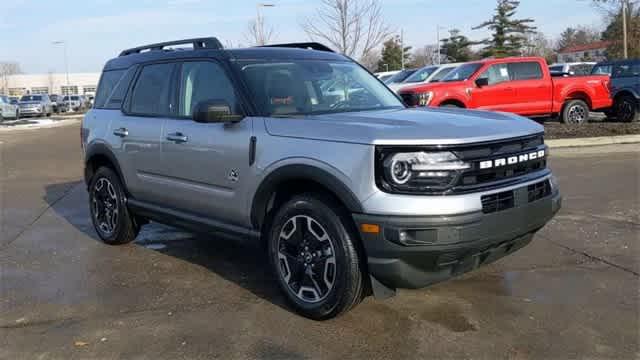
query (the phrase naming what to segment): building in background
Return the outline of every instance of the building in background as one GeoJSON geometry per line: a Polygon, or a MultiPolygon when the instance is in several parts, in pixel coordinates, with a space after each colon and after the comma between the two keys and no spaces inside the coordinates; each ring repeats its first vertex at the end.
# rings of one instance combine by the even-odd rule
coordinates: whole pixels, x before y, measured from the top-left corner
{"type": "Polygon", "coordinates": [[[606,49],[610,42],[603,41],[599,41],[588,44],[572,46],[563,49],[558,52],[558,63],[589,61],[603,61],[607,60],[606,49]]]}
{"type": "Polygon", "coordinates": [[[6,82],[6,89],[4,84],[0,84],[0,94],[12,96],[20,96],[26,94],[53,94],[74,95],[95,94],[100,75],[100,73],[70,73],[68,81],[66,73],[49,73],[45,74],[28,74],[8,75],[6,82]]]}

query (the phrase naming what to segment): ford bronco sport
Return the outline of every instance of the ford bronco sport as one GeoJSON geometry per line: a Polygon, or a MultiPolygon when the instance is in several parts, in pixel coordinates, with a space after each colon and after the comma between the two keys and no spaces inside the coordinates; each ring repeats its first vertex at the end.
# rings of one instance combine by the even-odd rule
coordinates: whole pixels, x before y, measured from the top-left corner
{"type": "Polygon", "coordinates": [[[379,297],[392,296],[397,288],[419,288],[462,274],[513,252],[530,242],[533,235],[559,210],[561,200],[556,182],[547,166],[547,149],[543,141],[543,127],[530,120],[511,114],[455,109],[408,109],[394,93],[357,63],[319,44],[309,43],[225,50],[214,37],[149,45],[127,50],[105,64],[93,108],[84,117],[81,133],[91,217],[98,236],[110,245],[132,242],[142,225],[151,220],[195,230],[263,243],[279,286],[295,310],[312,319],[327,319],[346,312],[369,294],[379,297]],[[192,49],[169,49],[188,44],[192,49]]]}

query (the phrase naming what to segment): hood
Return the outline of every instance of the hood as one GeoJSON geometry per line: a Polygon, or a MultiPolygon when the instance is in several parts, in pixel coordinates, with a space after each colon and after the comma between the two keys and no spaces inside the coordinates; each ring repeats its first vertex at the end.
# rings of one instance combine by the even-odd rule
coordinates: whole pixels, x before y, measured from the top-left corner
{"type": "Polygon", "coordinates": [[[390,89],[397,93],[400,89],[404,89],[406,88],[415,86],[419,85],[423,85],[426,83],[422,82],[418,82],[420,83],[395,83],[387,86],[390,88],[390,89]]]}
{"type": "Polygon", "coordinates": [[[425,83],[408,86],[402,88],[402,93],[408,93],[421,92],[434,91],[441,88],[449,88],[457,86],[466,86],[467,82],[466,79],[462,81],[438,82],[425,83]]]}
{"type": "Polygon", "coordinates": [[[271,135],[351,143],[383,145],[445,145],[489,141],[530,135],[543,132],[544,128],[532,120],[512,114],[452,108],[424,108],[420,109],[401,109],[343,113],[286,118],[265,118],[266,129],[271,135]]]}

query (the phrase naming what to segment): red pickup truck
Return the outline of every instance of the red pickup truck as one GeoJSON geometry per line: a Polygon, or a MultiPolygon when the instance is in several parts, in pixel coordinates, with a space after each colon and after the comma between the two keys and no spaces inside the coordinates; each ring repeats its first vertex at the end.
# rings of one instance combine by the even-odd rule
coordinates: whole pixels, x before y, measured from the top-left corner
{"type": "Polygon", "coordinates": [[[608,88],[609,76],[597,75],[573,77],[551,77],[545,59],[536,57],[513,57],[509,58],[490,59],[462,64],[437,83],[428,83],[404,88],[398,93],[408,106],[457,107],[509,112],[527,116],[552,116],[559,115],[562,122],[578,124],[588,122],[589,112],[610,107],[612,103],[608,88]]]}

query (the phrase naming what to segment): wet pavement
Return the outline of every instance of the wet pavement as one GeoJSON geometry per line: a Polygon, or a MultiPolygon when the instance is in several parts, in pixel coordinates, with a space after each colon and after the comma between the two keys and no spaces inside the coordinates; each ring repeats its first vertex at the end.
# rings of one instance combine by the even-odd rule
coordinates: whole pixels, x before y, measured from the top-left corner
{"type": "Polygon", "coordinates": [[[298,359],[313,358],[474,358],[499,359],[600,358],[623,359],[639,358],[640,153],[637,145],[553,151],[551,163],[565,196],[564,209],[538,234],[530,246],[496,263],[459,278],[422,290],[402,291],[394,298],[379,302],[370,297],[343,318],[317,323],[297,316],[286,307],[259,249],[219,240],[214,236],[199,236],[157,224],[146,225],[134,244],[116,247],[99,243],[88,218],[87,197],[82,181],[78,126],[0,134],[0,359],[230,358],[298,359]]]}

